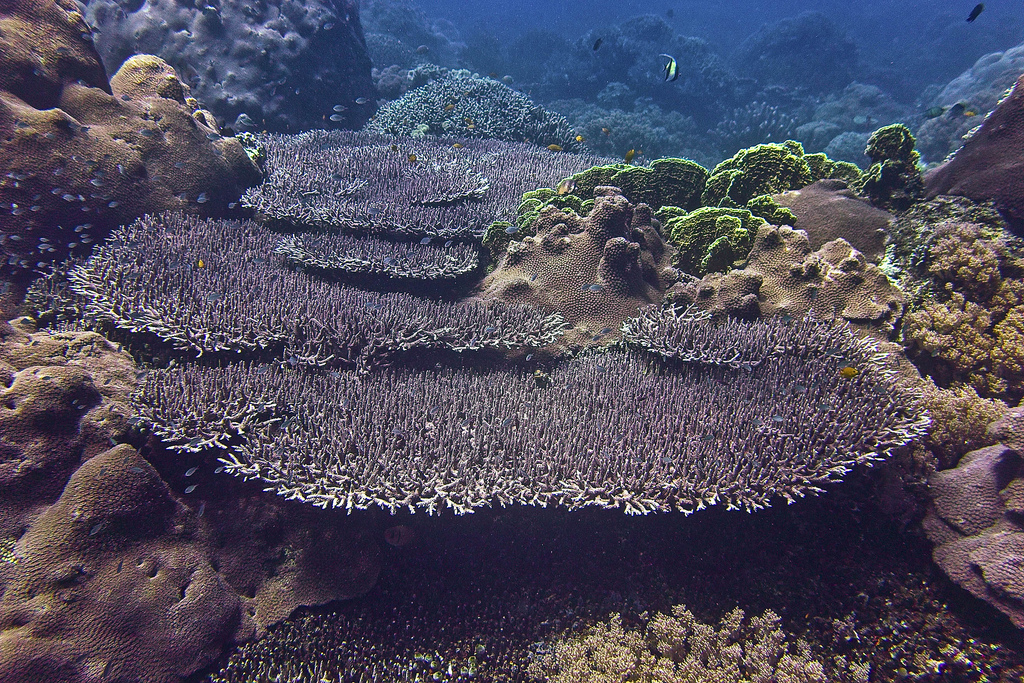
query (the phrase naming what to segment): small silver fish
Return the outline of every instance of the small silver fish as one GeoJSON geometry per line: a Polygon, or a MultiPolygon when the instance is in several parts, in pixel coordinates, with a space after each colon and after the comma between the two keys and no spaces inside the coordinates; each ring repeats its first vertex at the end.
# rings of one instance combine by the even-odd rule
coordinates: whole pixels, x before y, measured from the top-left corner
{"type": "Polygon", "coordinates": [[[196,467],[192,467],[187,470],[184,474],[185,477],[190,477],[195,474],[198,468],[196,467]]]}
{"type": "Polygon", "coordinates": [[[198,486],[193,484],[185,488],[184,491],[185,494],[191,494],[196,488],[198,486]]]}
{"type": "Polygon", "coordinates": [[[363,105],[366,104],[369,100],[365,97],[359,97],[354,100],[354,102],[359,105],[363,105]]]}

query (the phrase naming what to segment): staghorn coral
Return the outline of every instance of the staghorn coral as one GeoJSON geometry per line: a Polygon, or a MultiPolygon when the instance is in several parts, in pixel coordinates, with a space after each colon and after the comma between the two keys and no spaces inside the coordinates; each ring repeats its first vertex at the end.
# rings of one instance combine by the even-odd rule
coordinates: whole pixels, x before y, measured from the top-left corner
{"type": "Polygon", "coordinates": [[[541,146],[556,145],[569,152],[587,152],[585,145],[575,139],[576,135],[564,118],[537,105],[526,96],[493,79],[480,77],[464,70],[449,72],[442,77],[407,93],[397,100],[384,104],[365,128],[368,132],[401,136],[426,135],[471,138],[487,138],[512,142],[530,142],[541,146]]]}
{"type": "Polygon", "coordinates": [[[337,275],[363,275],[380,276],[393,280],[451,280],[472,273],[479,265],[478,251],[469,244],[446,242],[442,245],[400,243],[368,237],[354,237],[345,235],[329,234],[310,236],[292,236],[281,238],[273,252],[285,257],[293,264],[337,275]]]}
{"type": "Polygon", "coordinates": [[[747,257],[758,229],[766,224],[765,219],[754,215],[746,209],[706,207],[687,213],[669,207],[657,213],[671,242],[678,250],[674,263],[681,271],[693,275],[704,275],[710,272],[730,269],[747,257]]]}
{"type": "Polygon", "coordinates": [[[678,273],[670,266],[673,250],[661,237],[648,207],[644,204],[632,205],[617,188],[598,186],[592,207],[585,219],[574,213],[564,213],[551,204],[543,208],[521,239],[506,243],[496,269],[481,282],[478,289],[481,298],[528,304],[563,315],[569,326],[564,342],[571,345],[586,345],[608,340],[624,319],[634,314],[639,307],[660,301],[666,288],[674,282],[678,273]]]}
{"type": "MultiPolygon", "coordinates": [[[[975,596],[1001,611],[1019,628],[1024,628],[1024,574],[1021,570],[1021,559],[1024,554],[1024,528],[1021,524],[1021,515],[1024,511],[1024,470],[1021,453],[999,444],[967,453],[955,468],[937,472],[929,480],[929,492],[933,502],[922,525],[934,544],[933,559],[951,579],[975,596]]],[[[1009,419],[1019,419],[1019,407],[1009,419]]]]}
{"type": "Polygon", "coordinates": [[[562,319],[529,308],[497,302],[493,304],[435,302],[402,294],[379,294],[328,284],[311,276],[274,266],[274,234],[251,222],[203,221],[176,213],[157,218],[145,218],[121,230],[86,263],[75,268],[69,277],[76,293],[86,299],[86,313],[134,335],[150,335],[172,348],[202,354],[286,359],[293,364],[369,366],[395,353],[415,348],[443,348],[457,351],[535,346],[549,343],[561,333],[562,319]]]}
{"type": "Polygon", "coordinates": [[[996,207],[1013,229],[1019,232],[1024,228],[1024,191],[1019,180],[1021,167],[1021,151],[1024,146],[1024,77],[1023,75],[952,158],[926,174],[924,190],[928,198],[949,194],[965,196],[977,202],[994,201],[996,207]]]}
{"type": "Polygon", "coordinates": [[[848,671],[834,671],[832,677],[826,676],[824,662],[813,656],[808,642],[790,637],[782,628],[780,617],[770,610],[748,619],[742,609],[736,608],[722,617],[717,626],[701,623],[684,605],[675,605],[670,614],[657,613],[635,629],[623,629],[620,615],[616,614],[581,633],[568,635],[555,642],[553,651],[535,670],[553,683],[619,683],[623,681],[642,683],[719,683],[727,681],[772,681],[776,683],[823,683],[827,680],[853,681],[848,671]]]}
{"type": "Polygon", "coordinates": [[[854,190],[881,208],[903,211],[921,199],[924,191],[919,165],[920,155],[914,148],[916,141],[909,129],[903,124],[892,124],[875,130],[868,139],[865,153],[872,161],[869,168],[851,184],[854,190]]]}
{"type": "Polygon", "coordinates": [[[867,202],[855,196],[843,180],[820,180],[801,188],[772,196],[779,204],[791,210],[795,219],[790,225],[807,233],[810,245],[814,249],[820,248],[824,243],[842,237],[873,263],[878,263],[884,255],[894,216],[887,212],[873,207],[867,202]]]}
{"type": "Polygon", "coordinates": [[[555,153],[532,145],[488,140],[418,140],[370,134],[314,131],[294,136],[257,136],[267,153],[267,182],[246,192],[240,202],[260,219],[298,227],[329,228],[412,237],[481,237],[486,226],[496,220],[512,220],[523,193],[540,186],[556,184],[561,179],[607,160],[592,156],[555,153]]]}
{"type": "Polygon", "coordinates": [[[279,0],[244,6],[223,2],[196,4],[167,3],[156,0],[134,0],[130,5],[112,0],[88,0],[83,10],[90,24],[96,27],[94,39],[105,66],[113,72],[133,54],[146,53],[161,57],[177,70],[195,93],[222,122],[235,126],[247,119],[250,123],[242,126],[274,131],[299,130],[322,124],[334,104],[349,105],[341,114],[347,127],[360,127],[373,112],[373,104],[355,105],[356,98],[376,98],[370,75],[370,62],[359,18],[359,3],[349,0],[326,2],[306,0],[298,6],[279,0]]]}
{"type": "MultiPolygon", "coordinates": [[[[386,370],[365,376],[349,373],[314,374],[246,365],[212,368],[190,366],[151,373],[135,399],[157,434],[175,448],[188,451],[214,446],[227,447],[221,458],[229,474],[258,480],[281,495],[323,507],[445,510],[465,513],[485,504],[508,504],[619,507],[632,514],[674,510],[692,512],[720,502],[731,508],[759,509],[779,497],[789,500],[818,491],[857,464],[875,460],[923,433],[929,420],[883,366],[872,343],[850,337],[842,343],[843,355],[819,351],[810,334],[740,369],[702,364],[651,368],[643,358],[629,354],[585,355],[556,368],[541,382],[526,371],[386,370]],[[838,371],[851,363],[859,373],[849,380],[838,371]]],[[[744,323],[730,322],[737,336],[764,334],[747,330],[744,323]]]]}
{"type": "Polygon", "coordinates": [[[0,268],[22,279],[71,253],[81,255],[112,229],[146,212],[177,209],[209,215],[223,213],[244,187],[257,181],[260,174],[235,139],[222,137],[210,114],[201,110],[171,68],[157,57],[141,55],[127,60],[108,83],[85,24],[74,3],[32,1],[6,4],[0,11],[0,167],[0,268]]]}
{"type": "Polygon", "coordinates": [[[812,251],[806,233],[784,226],[779,227],[767,225],[758,230],[744,268],[723,274],[713,273],[701,279],[680,282],[667,293],[666,298],[683,303],[693,303],[718,315],[727,314],[748,318],[778,316],[798,318],[809,313],[822,320],[842,319],[885,336],[890,335],[902,318],[906,302],[903,293],[889,281],[886,275],[842,238],[827,242],[818,251],[812,251]]]}

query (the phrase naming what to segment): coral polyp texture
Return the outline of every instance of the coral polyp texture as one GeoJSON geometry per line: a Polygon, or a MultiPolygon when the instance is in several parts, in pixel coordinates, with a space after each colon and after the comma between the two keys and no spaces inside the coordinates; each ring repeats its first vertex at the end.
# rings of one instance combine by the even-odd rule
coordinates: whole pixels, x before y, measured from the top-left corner
{"type": "Polygon", "coordinates": [[[283,238],[275,248],[275,253],[286,257],[290,263],[336,275],[360,275],[379,276],[395,280],[452,280],[473,272],[479,264],[478,250],[468,244],[448,241],[438,245],[426,244],[414,245],[367,237],[357,237],[340,234],[327,235],[291,236],[283,238]]]}
{"type": "Polygon", "coordinates": [[[421,137],[425,135],[471,138],[487,138],[512,142],[529,142],[543,147],[554,145],[571,152],[583,152],[587,149],[577,138],[565,118],[536,104],[525,95],[498,81],[460,70],[451,72],[407,93],[397,100],[384,104],[365,128],[371,132],[404,136],[421,137]]]}
{"type": "Polygon", "coordinates": [[[260,218],[300,228],[333,228],[410,237],[432,236],[445,238],[479,236],[492,221],[513,219],[522,194],[537,187],[557,184],[560,179],[606,161],[598,157],[553,152],[535,145],[488,140],[416,139],[361,133],[313,131],[294,136],[256,136],[266,152],[266,182],[245,192],[240,202],[260,218]]]}
{"type": "Polygon", "coordinates": [[[31,2],[5,4],[0,10],[0,168],[5,170],[0,182],[0,267],[21,276],[73,254],[79,255],[117,226],[147,212],[178,209],[210,215],[225,211],[246,185],[258,181],[258,171],[235,139],[222,137],[212,116],[202,110],[170,67],[157,57],[138,55],[126,61],[108,83],[91,42],[89,31],[74,3],[31,2]]]}
{"type": "MultiPolygon", "coordinates": [[[[586,344],[616,330],[624,319],[634,314],[641,306],[660,302],[664,292],[679,276],[670,263],[674,250],[662,239],[650,210],[645,204],[632,205],[617,187],[596,187],[592,210],[584,218],[573,212],[563,212],[553,205],[545,206],[522,238],[508,242],[497,268],[479,285],[481,298],[529,304],[560,313],[573,329],[565,338],[569,344],[586,344]]],[[[515,237],[517,228],[508,227],[515,237]]]]}
{"type": "Polygon", "coordinates": [[[248,355],[264,359],[285,358],[292,364],[367,366],[384,361],[390,355],[415,348],[438,348],[458,351],[509,348],[550,343],[561,333],[561,317],[518,305],[438,302],[398,293],[379,294],[325,282],[311,275],[281,267],[280,258],[274,256],[275,235],[255,223],[205,220],[174,213],[157,218],[147,217],[119,231],[85,263],[75,268],[70,275],[73,290],[85,299],[86,313],[134,335],[149,335],[175,349],[204,354],[248,355]]]}
{"type": "Polygon", "coordinates": [[[929,420],[881,362],[874,345],[839,327],[819,338],[811,325],[789,333],[756,327],[782,324],[777,322],[724,323],[736,338],[788,337],[787,342],[734,370],[713,352],[708,365],[695,345],[692,363],[659,365],[643,354],[611,353],[583,355],[554,368],[541,381],[527,370],[495,371],[388,369],[362,376],[352,372],[310,373],[241,364],[222,368],[189,366],[150,373],[135,399],[158,435],[174,447],[187,450],[213,445],[227,447],[221,457],[228,473],[259,480],[280,495],[324,507],[470,512],[481,505],[559,505],[571,509],[593,506],[620,508],[632,514],[677,510],[689,513],[717,503],[750,510],[817,492],[858,464],[876,460],[925,432],[929,420]]]}

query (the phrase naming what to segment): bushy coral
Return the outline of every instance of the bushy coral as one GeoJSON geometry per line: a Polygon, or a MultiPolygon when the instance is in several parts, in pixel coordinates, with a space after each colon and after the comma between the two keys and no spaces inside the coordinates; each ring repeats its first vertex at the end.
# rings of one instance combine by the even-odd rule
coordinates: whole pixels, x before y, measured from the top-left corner
{"type": "Polygon", "coordinates": [[[865,153],[871,160],[871,165],[853,185],[856,190],[880,207],[896,210],[904,210],[923,196],[924,189],[919,166],[920,155],[914,148],[916,139],[904,124],[893,124],[878,129],[869,137],[865,153]]]}
{"type": "Polygon", "coordinates": [[[528,141],[543,146],[555,146],[564,151],[585,151],[586,147],[576,139],[576,135],[564,118],[536,104],[526,96],[498,81],[462,70],[449,72],[442,77],[407,93],[398,100],[384,104],[366,127],[369,132],[407,136],[433,135],[472,138],[490,138],[515,142],[528,141]]]}
{"type": "Polygon", "coordinates": [[[786,633],[782,628],[780,617],[771,610],[749,619],[739,607],[724,615],[717,626],[701,623],[684,605],[676,605],[670,614],[658,613],[635,629],[624,629],[620,615],[614,614],[606,621],[594,625],[582,633],[568,636],[556,642],[553,652],[535,668],[534,673],[547,676],[552,683],[619,683],[626,681],[641,683],[715,683],[723,681],[761,680],[779,683],[823,683],[827,680],[850,681],[848,671],[833,671],[827,677],[824,663],[813,656],[807,643],[786,633]]]}
{"type": "Polygon", "coordinates": [[[939,470],[955,466],[966,452],[993,445],[1000,440],[987,432],[989,425],[1005,415],[1009,409],[1001,400],[981,398],[973,387],[966,385],[957,385],[944,390],[929,382],[922,392],[922,403],[932,417],[932,426],[922,442],[938,460],[939,470]]]}

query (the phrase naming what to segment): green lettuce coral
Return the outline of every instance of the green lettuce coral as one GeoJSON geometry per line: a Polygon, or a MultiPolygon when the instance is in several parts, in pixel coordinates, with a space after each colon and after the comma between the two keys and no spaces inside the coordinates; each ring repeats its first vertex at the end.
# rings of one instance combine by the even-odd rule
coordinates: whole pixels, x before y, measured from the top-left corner
{"type": "Polygon", "coordinates": [[[873,204],[891,210],[900,211],[908,208],[923,197],[923,185],[919,166],[920,154],[914,149],[916,141],[910,130],[904,124],[893,124],[876,130],[869,138],[865,153],[872,161],[871,165],[853,185],[854,190],[871,200],[873,204]]]}
{"type": "Polygon", "coordinates": [[[758,229],[768,222],[764,219],[756,216],[744,209],[717,207],[703,207],[691,212],[686,212],[674,207],[664,207],[656,215],[663,224],[663,229],[668,238],[678,249],[676,264],[680,270],[698,276],[717,271],[726,271],[745,259],[749,253],[758,229]]]}

